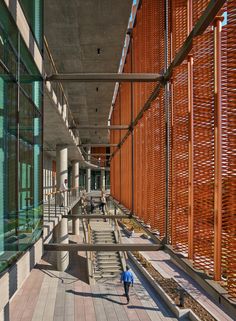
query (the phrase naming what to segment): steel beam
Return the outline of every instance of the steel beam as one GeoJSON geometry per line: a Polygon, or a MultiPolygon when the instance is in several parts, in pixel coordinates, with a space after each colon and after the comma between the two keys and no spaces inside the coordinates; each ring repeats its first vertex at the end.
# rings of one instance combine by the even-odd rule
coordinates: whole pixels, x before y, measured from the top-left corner
{"type": "Polygon", "coordinates": [[[163,245],[159,244],[142,244],[144,243],[128,244],[121,243],[113,244],[92,244],[88,243],[74,244],[52,243],[48,244],[44,244],[44,250],[47,251],[157,251],[163,249],[163,245]]]}
{"type": "Polygon", "coordinates": [[[129,125],[112,125],[108,126],[104,125],[105,126],[101,125],[97,126],[98,125],[79,125],[77,126],[69,127],[69,129],[87,130],[98,130],[102,129],[107,130],[125,130],[129,129],[129,125]]]}
{"type": "Polygon", "coordinates": [[[124,73],[120,74],[116,73],[68,73],[63,74],[53,74],[49,76],[46,77],[46,81],[71,82],[155,82],[162,81],[163,77],[162,75],[154,73],[124,73]]]}
{"type": "Polygon", "coordinates": [[[91,153],[91,156],[111,156],[111,154],[109,153],[91,153]]]}
{"type": "Polygon", "coordinates": [[[79,215],[73,214],[69,214],[71,215],[62,215],[62,217],[76,219],[74,218],[85,219],[130,219],[132,218],[128,215],[111,215],[93,214],[83,214],[85,215],[77,214],[79,215]]]}
{"type": "Polygon", "coordinates": [[[96,144],[92,143],[88,144],[90,143],[86,144],[80,144],[76,146],[83,147],[118,147],[118,144],[101,143],[96,144]]]}

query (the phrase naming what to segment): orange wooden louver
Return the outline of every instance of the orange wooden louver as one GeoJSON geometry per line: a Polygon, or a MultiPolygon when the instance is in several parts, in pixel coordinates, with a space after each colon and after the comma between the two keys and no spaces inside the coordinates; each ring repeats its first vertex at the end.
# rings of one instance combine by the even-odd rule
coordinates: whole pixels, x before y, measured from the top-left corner
{"type": "MultiPolygon", "coordinates": [[[[111,195],[137,215],[154,230],[158,231],[160,239],[166,238],[173,248],[193,261],[195,267],[204,271],[227,288],[231,298],[236,298],[236,157],[236,90],[236,0],[228,0],[217,16],[204,32],[193,39],[191,50],[180,65],[175,67],[168,84],[163,84],[158,96],[142,114],[136,119],[157,84],[150,83],[121,84],[116,98],[111,124],[129,124],[135,120],[133,135],[129,135],[111,159],[111,195]],[[170,128],[170,146],[167,142],[167,121],[170,128]],[[227,22],[222,23],[221,15],[227,12],[227,22]],[[169,119],[167,113],[168,109],[170,113],[169,119]],[[134,183],[132,187],[132,174],[134,183]]],[[[165,1],[143,0],[137,13],[130,46],[123,72],[163,72],[165,68],[175,57],[194,26],[199,21],[210,0],[198,0],[194,1],[180,0],[170,1],[168,16],[168,30],[165,30],[165,1]]],[[[111,133],[111,143],[120,143],[127,131],[115,131],[111,133]]],[[[117,148],[112,148],[113,153],[117,148]]]]}

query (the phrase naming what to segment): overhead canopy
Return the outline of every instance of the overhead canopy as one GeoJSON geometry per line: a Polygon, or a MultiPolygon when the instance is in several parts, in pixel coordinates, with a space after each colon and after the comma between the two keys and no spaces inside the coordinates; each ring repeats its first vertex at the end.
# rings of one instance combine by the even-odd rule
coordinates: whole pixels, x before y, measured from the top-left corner
{"type": "MultiPolygon", "coordinates": [[[[123,0],[119,1],[111,0],[76,0],[72,1],[56,0],[45,1],[45,33],[51,53],[59,73],[116,73],[118,70],[132,4],[132,0],[123,0]]],[[[75,82],[67,82],[62,84],[65,90],[73,116],[77,124],[85,126],[107,125],[108,118],[115,84],[106,82],[79,83],[75,82]]],[[[108,142],[108,129],[92,129],[80,130],[80,137],[83,143],[95,143],[108,142]]],[[[46,70],[49,75],[52,71],[46,63],[46,70]]]]}

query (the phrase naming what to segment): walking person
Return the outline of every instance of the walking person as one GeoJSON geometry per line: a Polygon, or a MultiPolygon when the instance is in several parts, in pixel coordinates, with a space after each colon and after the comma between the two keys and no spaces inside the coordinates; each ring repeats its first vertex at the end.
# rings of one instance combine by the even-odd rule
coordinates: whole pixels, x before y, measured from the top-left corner
{"type": "Polygon", "coordinates": [[[101,201],[101,209],[103,214],[105,214],[105,210],[104,209],[106,205],[106,196],[104,192],[102,192],[101,201]]]}
{"type": "Polygon", "coordinates": [[[127,304],[128,304],[130,300],[129,295],[129,290],[131,283],[133,288],[133,286],[134,280],[132,272],[130,270],[129,266],[126,266],[126,271],[122,272],[121,277],[121,281],[120,279],[121,284],[123,281],[124,287],[125,295],[127,299],[127,304]]]}

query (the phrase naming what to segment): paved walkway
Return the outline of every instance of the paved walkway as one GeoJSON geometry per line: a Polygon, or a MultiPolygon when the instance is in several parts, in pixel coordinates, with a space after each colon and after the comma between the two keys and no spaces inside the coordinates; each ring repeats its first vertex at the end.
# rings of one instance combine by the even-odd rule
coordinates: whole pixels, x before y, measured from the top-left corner
{"type": "MultiPolygon", "coordinates": [[[[71,268],[66,272],[58,272],[45,260],[40,262],[32,271],[20,290],[10,302],[10,321],[113,321],[143,321],[176,320],[168,309],[159,297],[155,295],[145,282],[141,283],[135,275],[135,285],[130,291],[130,304],[126,305],[126,299],[123,295],[123,288],[119,281],[120,280],[108,281],[102,284],[100,283],[95,286],[91,286],[87,284],[86,269],[86,262],[84,254],[80,252],[79,255],[75,252],[71,257],[71,268]]],[[[70,237],[75,241],[75,237],[70,237]]]]}
{"type": "MultiPolygon", "coordinates": [[[[222,307],[219,307],[209,296],[206,291],[199,286],[196,282],[183,271],[174,264],[171,260],[169,255],[163,251],[157,251],[153,252],[140,252],[156,269],[163,277],[168,278],[174,278],[177,283],[178,283],[188,292],[217,319],[215,320],[224,321],[232,321],[236,320],[227,315],[222,309],[222,307]]],[[[124,241],[134,243],[147,243],[150,241],[140,237],[141,233],[140,234],[136,233],[135,237],[128,238],[122,233],[124,241]]]]}

